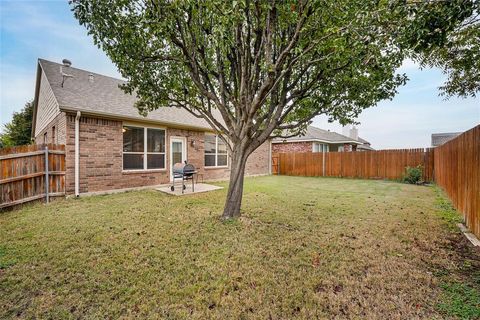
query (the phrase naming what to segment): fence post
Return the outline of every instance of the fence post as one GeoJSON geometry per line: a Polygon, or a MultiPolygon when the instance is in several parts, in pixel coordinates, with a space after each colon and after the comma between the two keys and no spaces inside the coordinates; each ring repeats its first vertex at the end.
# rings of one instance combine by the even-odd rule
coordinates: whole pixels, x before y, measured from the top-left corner
{"type": "Polygon", "coordinates": [[[46,198],[46,202],[49,203],[49,166],[48,157],[49,153],[48,149],[48,145],[46,146],[45,147],[45,188],[46,198]]]}
{"type": "Polygon", "coordinates": [[[322,173],[323,177],[325,177],[326,165],[325,160],[326,162],[326,152],[324,149],[323,153],[322,158],[323,156],[322,167],[322,173]]]}

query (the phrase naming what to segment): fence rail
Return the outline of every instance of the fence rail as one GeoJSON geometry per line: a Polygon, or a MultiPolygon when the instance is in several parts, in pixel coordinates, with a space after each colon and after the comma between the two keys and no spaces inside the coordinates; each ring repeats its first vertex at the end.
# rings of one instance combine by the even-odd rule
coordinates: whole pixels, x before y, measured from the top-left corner
{"type": "Polygon", "coordinates": [[[467,227],[480,238],[480,125],[475,127],[441,146],[436,148],[434,152],[435,156],[435,180],[437,184],[443,188],[448,195],[456,209],[462,213],[467,227]]]}
{"type": "Polygon", "coordinates": [[[65,145],[60,145],[49,144],[47,145],[31,145],[8,148],[0,150],[0,208],[3,208],[20,204],[31,201],[45,198],[48,202],[50,197],[65,195],[65,145]]]}
{"type": "Polygon", "coordinates": [[[428,148],[426,149],[411,149],[387,150],[360,152],[339,152],[317,153],[283,153],[273,154],[272,165],[272,170],[274,174],[302,176],[315,176],[346,177],[375,179],[401,179],[405,172],[405,167],[409,166],[411,167],[421,165],[423,166],[423,179],[426,181],[432,181],[433,177],[433,170],[434,158],[433,149],[428,148]]]}

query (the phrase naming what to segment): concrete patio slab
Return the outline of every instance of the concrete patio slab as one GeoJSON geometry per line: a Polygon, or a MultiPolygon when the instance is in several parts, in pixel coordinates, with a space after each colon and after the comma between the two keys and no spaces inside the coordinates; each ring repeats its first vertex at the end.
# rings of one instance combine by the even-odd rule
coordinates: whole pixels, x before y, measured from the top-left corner
{"type": "Polygon", "coordinates": [[[184,195],[201,193],[206,192],[222,189],[223,189],[223,187],[202,183],[195,184],[194,191],[193,193],[192,188],[191,182],[186,184],[186,189],[182,195],[181,184],[176,184],[175,186],[175,190],[171,191],[170,185],[162,186],[154,189],[171,195],[180,196],[184,195]]]}

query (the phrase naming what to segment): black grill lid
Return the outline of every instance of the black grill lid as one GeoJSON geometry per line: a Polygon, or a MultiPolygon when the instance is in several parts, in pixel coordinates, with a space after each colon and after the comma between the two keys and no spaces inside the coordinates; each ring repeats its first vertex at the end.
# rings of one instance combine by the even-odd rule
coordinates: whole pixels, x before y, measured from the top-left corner
{"type": "Polygon", "coordinates": [[[195,167],[193,164],[181,163],[175,163],[173,167],[173,172],[176,173],[182,174],[186,173],[190,173],[195,171],[195,167]]]}

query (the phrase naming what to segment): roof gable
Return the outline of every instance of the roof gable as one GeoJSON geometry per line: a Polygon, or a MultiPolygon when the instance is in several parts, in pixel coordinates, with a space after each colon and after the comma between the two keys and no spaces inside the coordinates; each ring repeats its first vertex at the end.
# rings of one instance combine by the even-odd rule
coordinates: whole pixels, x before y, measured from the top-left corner
{"type": "Polygon", "coordinates": [[[33,138],[41,131],[60,113],[59,104],[47,79],[44,71],[38,63],[36,74],[36,79],[33,110],[32,124],[31,137],[33,138]]]}

